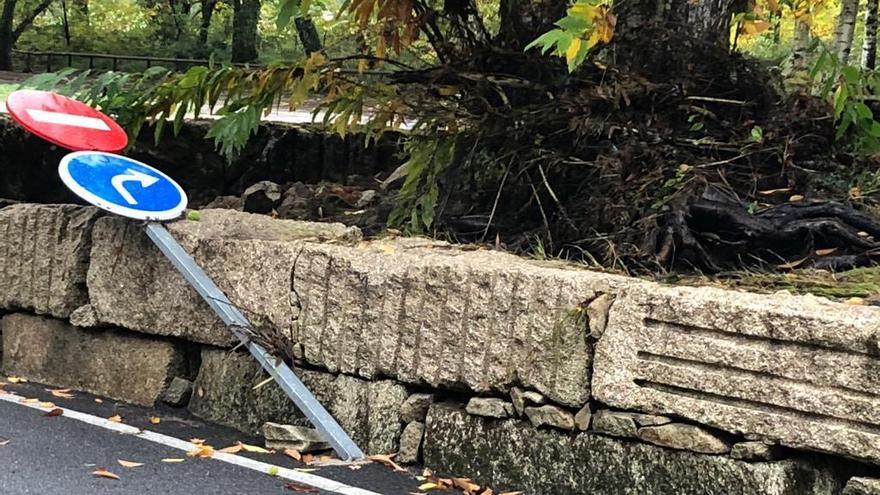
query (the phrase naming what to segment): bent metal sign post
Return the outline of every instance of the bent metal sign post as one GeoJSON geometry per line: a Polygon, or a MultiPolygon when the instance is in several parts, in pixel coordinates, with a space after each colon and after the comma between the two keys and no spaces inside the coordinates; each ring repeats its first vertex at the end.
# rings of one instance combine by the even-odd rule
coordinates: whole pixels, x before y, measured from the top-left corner
{"type": "Polygon", "coordinates": [[[251,341],[244,330],[252,326],[246,318],[175,240],[160,222],[179,218],[187,207],[187,197],[184,191],[172,178],[150,165],[116,154],[127,146],[128,138],[124,130],[110,117],[81,102],[51,92],[24,90],[11,93],[7,99],[7,109],[13,119],[28,131],[60,147],[74,151],[61,160],[58,171],[63,182],[74,194],[89,203],[117,215],[144,221],[147,235],[187,281],[194,288],[310,421],[342,460],[356,460],[365,456],[348,435],[286,364],[273,358],[259,345],[251,341]]]}

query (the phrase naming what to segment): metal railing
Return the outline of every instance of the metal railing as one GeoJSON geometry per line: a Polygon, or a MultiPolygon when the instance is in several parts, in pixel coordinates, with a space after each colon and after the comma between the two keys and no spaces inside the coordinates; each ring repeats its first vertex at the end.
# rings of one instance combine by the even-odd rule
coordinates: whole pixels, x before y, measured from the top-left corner
{"type": "MultiPolygon", "coordinates": [[[[120,55],[84,52],[29,51],[25,50],[13,50],[13,54],[24,59],[24,72],[34,72],[35,67],[47,72],[66,67],[72,67],[75,59],[88,60],[88,69],[96,69],[96,60],[110,60],[110,70],[117,71],[120,62],[130,62],[143,63],[148,68],[158,65],[177,70],[182,70],[192,66],[207,65],[211,62],[206,59],[190,59],[167,57],[159,57],[128,55],[120,55]]],[[[260,64],[233,63],[234,66],[247,67],[260,67],[260,64]]]]}

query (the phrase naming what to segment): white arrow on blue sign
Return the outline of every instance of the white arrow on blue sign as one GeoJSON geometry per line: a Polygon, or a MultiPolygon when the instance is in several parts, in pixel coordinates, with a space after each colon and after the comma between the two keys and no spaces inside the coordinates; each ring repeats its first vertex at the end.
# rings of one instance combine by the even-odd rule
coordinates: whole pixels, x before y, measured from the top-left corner
{"type": "Polygon", "coordinates": [[[157,169],[138,161],[115,154],[103,152],[81,151],[66,155],[59,164],[59,174],[62,180],[73,192],[86,201],[107,211],[131,218],[142,220],[169,220],[179,217],[185,210],[188,201],[185,192],[175,181],[157,169]]]}

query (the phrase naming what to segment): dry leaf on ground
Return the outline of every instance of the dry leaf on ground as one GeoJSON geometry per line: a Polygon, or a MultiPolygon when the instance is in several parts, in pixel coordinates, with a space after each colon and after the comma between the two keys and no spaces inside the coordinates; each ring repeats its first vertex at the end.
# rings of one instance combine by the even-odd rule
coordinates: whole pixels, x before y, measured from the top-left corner
{"type": "Polygon", "coordinates": [[[145,464],[136,462],[119,459],[116,461],[122,466],[128,468],[133,468],[142,466],[145,464]]]}
{"type": "Polygon", "coordinates": [[[25,383],[28,381],[25,379],[20,377],[14,376],[10,376],[6,378],[6,381],[11,384],[25,383]]]}
{"type": "Polygon", "coordinates": [[[241,451],[242,447],[241,443],[235,443],[237,444],[218,450],[218,452],[231,454],[235,454],[241,451]]]}
{"type": "Polygon", "coordinates": [[[117,414],[108,418],[108,421],[116,423],[122,423],[123,420],[121,416],[117,414]]]}
{"type": "Polygon", "coordinates": [[[119,480],[119,476],[111,472],[104,468],[98,468],[92,472],[92,475],[96,476],[110,479],[119,480]]]}
{"type": "Polygon", "coordinates": [[[396,463],[393,460],[394,455],[384,455],[378,454],[367,457],[368,459],[382,464],[392,468],[396,471],[403,472],[407,472],[406,470],[396,463]]]}
{"type": "Polygon", "coordinates": [[[315,488],[310,486],[292,482],[285,485],[285,488],[292,491],[300,493],[316,493],[320,491],[315,488]]]}
{"type": "Polygon", "coordinates": [[[161,462],[168,463],[181,463],[185,461],[185,459],[179,458],[165,458],[161,459],[161,462]]]}
{"type": "Polygon", "coordinates": [[[161,420],[158,416],[150,416],[149,421],[150,423],[155,425],[160,424],[161,420]]]}
{"type": "Polygon", "coordinates": [[[275,452],[263,448],[258,446],[251,445],[240,442],[238,442],[245,451],[251,453],[269,454],[275,452]]]}
{"type": "Polygon", "coordinates": [[[52,417],[60,416],[63,415],[63,410],[59,408],[55,408],[45,413],[45,416],[52,417]]]}
{"type": "Polygon", "coordinates": [[[298,461],[302,460],[302,454],[298,451],[299,450],[286,448],[283,451],[284,454],[298,461]]]}
{"type": "Polygon", "coordinates": [[[204,439],[196,438],[192,438],[188,441],[196,445],[200,445],[204,443],[205,441],[204,439]]]}
{"type": "Polygon", "coordinates": [[[198,444],[195,449],[194,449],[186,454],[191,457],[208,458],[212,457],[214,453],[214,450],[212,446],[205,444],[198,444]]]}
{"type": "Polygon", "coordinates": [[[4,437],[0,437],[0,447],[7,445],[10,441],[11,440],[4,437]]]}
{"type": "Polygon", "coordinates": [[[74,398],[74,395],[70,393],[71,389],[44,389],[52,394],[53,396],[66,399],[70,399],[74,398]]]}

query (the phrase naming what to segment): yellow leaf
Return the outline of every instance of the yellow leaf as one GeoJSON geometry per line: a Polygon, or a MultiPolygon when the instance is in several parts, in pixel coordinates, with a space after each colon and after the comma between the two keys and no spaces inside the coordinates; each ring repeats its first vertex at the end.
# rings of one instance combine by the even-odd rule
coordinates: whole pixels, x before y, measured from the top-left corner
{"type": "Polygon", "coordinates": [[[20,403],[30,404],[34,404],[40,402],[39,399],[33,398],[24,398],[19,400],[20,403]]]}
{"type": "Polygon", "coordinates": [[[790,202],[796,202],[800,201],[804,199],[804,197],[803,195],[795,194],[797,195],[792,195],[789,199],[790,202]]]}
{"type": "Polygon", "coordinates": [[[851,297],[845,301],[845,304],[852,305],[864,305],[865,303],[864,299],[859,297],[851,297]]]}
{"type": "Polygon", "coordinates": [[[580,17],[592,21],[596,16],[597,8],[596,6],[584,3],[577,3],[567,10],[570,16],[580,17]]]}
{"type": "Polygon", "coordinates": [[[39,402],[38,405],[39,407],[49,409],[53,408],[56,406],[51,402],[39,402]]]}
{"type": "Polygon", "coordinates": [[[195,449],[194,449],[186,454],[191,457],[208,458],[213,457],[214,453],[214,449],[210,445],[202,444],[198,444],[195,449]]]}
{"type": "Polygon", "coordinates": [[[161,462],[168,463],[180,463],[184,462],[184,459],[180,458],[165,458],[161,459],[161,462]]]}
{"type": "Polygon", "coordinates": [[[204,444],[205,440],[204,439],[196,438],[192,438],[188,441],[191,443],[198,445],[204,444]]]}
{"type": "Polygon", "coordinates": [[[15,376],[10,376],[6,378],[6,381],[11,384],[26,383],[27,381],[26,379],[15,376]]]}
{"type": "Polygon", "coordinates": [[[141,463],[130,461],[120,459],[116,461],[122,466],[128,468],[134,468],[139,467],[144,465],[145,464],[141,463]]]}
{"type": "Polygon", "coordinates": [[[108,418],[108,421],[116,423],[122,423],[123,420],[121,416],[117,414],[108,418]]]}
{"type": "Polygon", "coordinates": [[[239,442],[241,446],[246,452],[252,453],[269,454],[273,452],[261,447],[246,444],[239,442]]]}
{"type": "Polygon", "coordinates": [[[566,51],[566,60],[570,63],[575,59],[580,49],[581,45],[581,39],[576,37],[577,38],[573,38],[569,46],[566,51]]]}
{"type": "Polygon", "coordinates": [[[92,475],[96,476],[110,479],[119,480],[119,476],[109,471],[104,468],[98,468],[92,472],[92,475]]]}
{"type": "Polygon", "coordinates": [[[422,491],[425,491],[442,488],[438,484],[431,482],[427,482],[429,483],[424,483],[419,486],[418,489],[422,491]]]}
{"type": "Polygon", "coordinates": [[[160,424],[161,420],[158,416],[150,416],[149,421],[150,423],[155,425],[160,424]]]}

